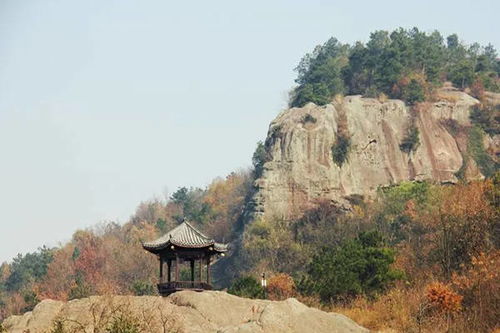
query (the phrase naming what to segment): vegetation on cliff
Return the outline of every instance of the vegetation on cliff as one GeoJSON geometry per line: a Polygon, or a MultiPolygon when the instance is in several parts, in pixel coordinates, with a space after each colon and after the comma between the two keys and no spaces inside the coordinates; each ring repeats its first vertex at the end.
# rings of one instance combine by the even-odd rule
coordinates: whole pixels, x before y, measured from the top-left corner
{"type": "Polygon", "coordinates": [[[376,31],[371,34],[369,40],[366,44],[358,42],[354,45],[344,44],[332,37],[322,45],[318,45],[314,50],[303,57],[296,69],[298,76],[296,80],[298,85],[291,94],[290,106],[299,107],[311,102],[320,105],[328,104],[336,94],[361,94],[368,97],[376,97],[383,93],[389,97],[403,99],[410,105],[420,102],[429,97],[433,88],[445,81],[450,81],[460,89],[479,85],[490,91],[500,92],[500,62],[497,58],[497,52],[491,44],[483,47],[476,43],[469,45],[462,43],[457,35],[453,34],[444,39],[439,32],[426,33],[414,28],[410,30],[400,28],[393,31],[376,31]]]}

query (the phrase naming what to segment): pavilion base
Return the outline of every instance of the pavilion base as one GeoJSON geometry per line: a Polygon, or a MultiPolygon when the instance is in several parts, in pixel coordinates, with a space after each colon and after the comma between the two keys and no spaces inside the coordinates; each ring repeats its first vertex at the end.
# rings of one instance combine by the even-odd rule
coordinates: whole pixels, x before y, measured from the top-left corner
{"type": "Polygon", "coordinates": [[[171,282],[161,283],[157,285],[159,294],[162,296],[167,296],[175,292],[183,290],[191,290],[200,292],[206,290],[211,290],[213,289],[211,285],[207,283],[198,281],[177,281],[175,282],[171,282]]]}

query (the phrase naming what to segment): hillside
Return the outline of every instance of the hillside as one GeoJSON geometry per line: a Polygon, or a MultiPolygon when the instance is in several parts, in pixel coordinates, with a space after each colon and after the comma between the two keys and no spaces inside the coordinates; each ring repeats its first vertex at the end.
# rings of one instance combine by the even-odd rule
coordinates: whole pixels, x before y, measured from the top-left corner
{"type": "Polygon", "coordinates": [[[21,333],[27,330],[31,333],[45,333],[58,328],[57,332],[101,332],[107,329],[113,332],[184,332],[189,333],[228,332],[327,332],[331,333],[340,332],[369,332],[343,315],[312,309],[293,299],[278,302],[240,298],[223,292],[208,291],[200,293],[189,291],[182,291],[165,298],[149,296],[136,297],[118,296],[98,296],[66,302],[46,300],[37,305],[33,311],[20,316],[13,316],[4,320],[4,325],[8,332],[21,333]]]}

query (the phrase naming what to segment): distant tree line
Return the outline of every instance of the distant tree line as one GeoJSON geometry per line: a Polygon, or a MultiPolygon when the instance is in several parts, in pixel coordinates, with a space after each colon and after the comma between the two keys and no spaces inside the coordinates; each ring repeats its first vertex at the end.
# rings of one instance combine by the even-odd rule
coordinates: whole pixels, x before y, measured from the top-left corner
{"type": "Polygon", "coordinates": [[[382,93],[392,98],[400,98],[411,104],[425,100],[433,88],[446,81],[450,81],[458,88],[470,87],[476,82],[489,91],[500,92],[500,61],[497,57],[497,50],[490,44],[484,47],[477,43],[467,45],[461,42],[455,33],[445,39],[439,32],[425,33],[416,28],[409,30],[400,28],[394,31],[374,31],[367,43],[358,42],[353,46],[341,43],[333,37],[303,57],[296,69],[298,76],[296,80],[298,86],[291,92],[290,107],[300,107],[311,101],[319,106],[329,103],[336,94],[359,94],[369,97],[376,97],[382,93]]]}

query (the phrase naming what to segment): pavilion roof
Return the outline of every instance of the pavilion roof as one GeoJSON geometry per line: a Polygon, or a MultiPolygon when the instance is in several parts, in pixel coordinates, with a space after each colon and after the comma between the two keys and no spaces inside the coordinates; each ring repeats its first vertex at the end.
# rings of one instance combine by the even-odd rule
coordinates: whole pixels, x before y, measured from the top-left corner
{"type": "Polygon", "coordinates": [[[216,243],[215,240],[205,235],[194,227],[188,222],[185,219],[182,223],[161,237],[153,241],[143,243],[143,248],[151,252],[156,252],[172,245],[187,248],[201,248],[213,246],[214,250],[217,252],[227,252],[227,244],[216,243]]]}

